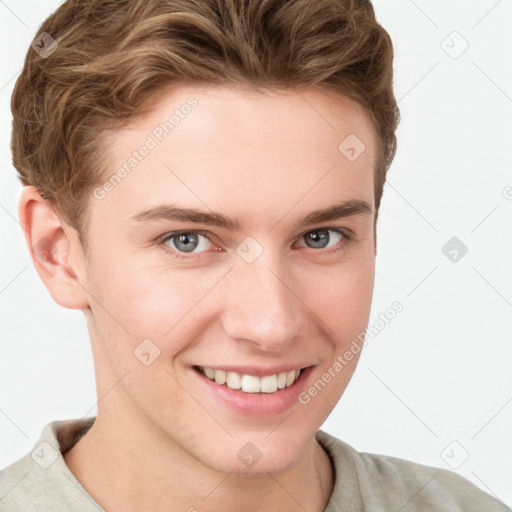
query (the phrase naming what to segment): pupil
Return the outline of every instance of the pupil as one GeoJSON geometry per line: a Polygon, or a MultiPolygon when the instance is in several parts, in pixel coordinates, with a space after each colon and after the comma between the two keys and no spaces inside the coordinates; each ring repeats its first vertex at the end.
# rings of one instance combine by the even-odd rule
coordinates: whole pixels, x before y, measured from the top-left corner
{"type": "Polygon", "coordinates": [[[180,250],[184,250],[186,252],[191,252],[194,248],[194,236],[190,236],[190,234],[183,234],[178,237],[178,243],[180,244],[184,243],[184,247],[180,248],[180,250]],[[189,241],[192,240],[192,242],[189,241]]]}
{"type": "MultiPolygon", "coordinates": [[[[321,248],[322,247],[326,245],[321,243],[324,242],[328,241],[328,239],[327,230],[320,230],[312,232],[307,236],[312,239],[314,244],[318,244],[319,243],[321,248]]],[[[316,249],[319,246],[315,245],[316,249]]]]}

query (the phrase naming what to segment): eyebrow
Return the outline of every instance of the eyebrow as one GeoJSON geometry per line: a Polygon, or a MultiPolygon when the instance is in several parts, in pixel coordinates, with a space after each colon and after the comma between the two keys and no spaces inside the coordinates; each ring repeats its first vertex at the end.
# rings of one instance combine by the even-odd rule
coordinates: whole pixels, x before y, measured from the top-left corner
{"type": "MultiPolygon", "coordinates": [[[[217,212],[210,212],[197,209],[181,208],[171,204],[167,205],[159,205],[142,211],[130,217],[130,221],[134,221],[138,223],[147,223],[161,220],[191,222],[215,226],[225,228],[231,231],[242,231],[244,227],[244,222],[239,219],[233,219],[217,212]]],[[[373,210],[369,203],[363,200],[359,200],[351,199],[340,202],[322,209],[312,211],[298,220],[293,226],[297,227],[364,214],[372,214],[373,210]]]]}

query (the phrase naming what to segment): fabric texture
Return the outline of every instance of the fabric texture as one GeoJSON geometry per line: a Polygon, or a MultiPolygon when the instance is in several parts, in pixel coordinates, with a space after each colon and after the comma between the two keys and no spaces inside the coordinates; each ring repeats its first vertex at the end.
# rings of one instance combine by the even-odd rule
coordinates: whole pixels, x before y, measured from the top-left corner
{"type": "MultiPolygon", "coordinates": [[[[331,459],[335,473],[335,482],[332,494],[325,512],[420,512],[512,512],[510,508],[454,472],[384,455],[361,453],[339,439],[319,430],[315,436],[331,459]]],[[[95,417],[85,419],[59,420],[46,424],[39,439],[29,453],[0,472],[0,512],[97,512],[103,510],[87,492],[66,465],[63,455],[84,435],[94,422],[95,417]]]]}

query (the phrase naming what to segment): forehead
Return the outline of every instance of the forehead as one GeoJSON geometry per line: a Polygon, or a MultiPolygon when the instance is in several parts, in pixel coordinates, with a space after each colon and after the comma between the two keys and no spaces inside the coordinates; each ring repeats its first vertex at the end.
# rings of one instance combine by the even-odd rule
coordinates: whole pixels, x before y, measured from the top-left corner
{"type": "Polygon", "coordinates": [[[363,199],[373,205],[373,178],[375,159],[375,142],[371,123],[361,106],[342,96],[335,96],[317,88],[299,92],[284,90],[260,92],[242,88],[194,85],[180,87],[159,96],[150,113],[131,122],[126,127],[107,133],[102,148],[108,168],[104,178],[109,191],[96,207],[116,209],[123,220],[131,217],[135,210],[178,199],[191,206],[234,207],[249,208],[258,204],[266,209],[266,197],[273,206],[272,214],[277,215],[280,209],[289,209],[303,197],[302,203],[315,202],[317,206],[325,201],[326,194],[335,199],[363,199]]]}

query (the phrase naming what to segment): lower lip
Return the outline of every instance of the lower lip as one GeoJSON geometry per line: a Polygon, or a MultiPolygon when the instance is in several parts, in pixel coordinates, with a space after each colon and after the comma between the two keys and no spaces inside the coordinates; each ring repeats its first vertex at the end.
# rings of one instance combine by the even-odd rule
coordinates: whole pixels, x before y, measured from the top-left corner
{"type": "Polygon", "coordinates": [[[194,369],[190,369],[208,393],[212,394],[214,399],[219,400],[234,409],[246,415],[265,416],[270,416],[285,412],[293,406],[299,403],[298,398],[300,394],[305,388],[307,379],[314,367],[309,367],[302,370],[300,376],[291,386],[273,393],[247,393],[240,390],[234,390],[229,388],[225,385],[220,385],[209,379],[204,374],[194,369]]]}

